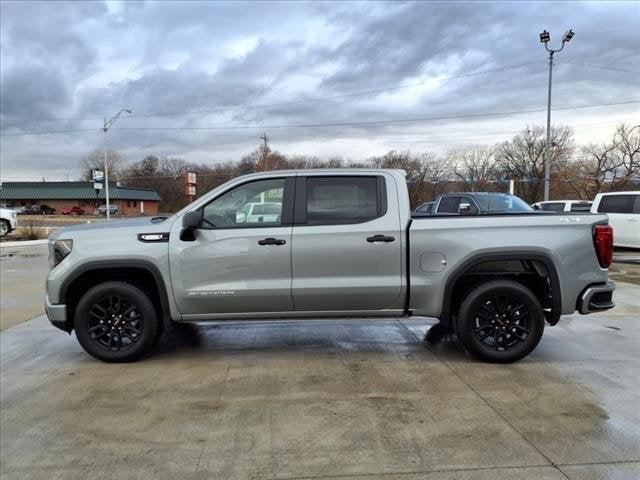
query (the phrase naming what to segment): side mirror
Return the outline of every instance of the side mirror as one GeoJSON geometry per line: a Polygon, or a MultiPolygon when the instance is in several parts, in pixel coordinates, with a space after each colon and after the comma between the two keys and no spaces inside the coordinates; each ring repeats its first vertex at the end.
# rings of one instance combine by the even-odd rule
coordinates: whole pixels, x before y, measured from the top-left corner
{"type": "Polygon", "coordinates": [[[202,213],[203,212],[195,210],[197,211],[191,211],[185,214],[183,217],[182,225],[184,230],[195,230],[201,225],[202,213]]]}
{"type": "Polygon", "coordinates": [[[202,211],[191,211],[187,213],[183,216],[182,224],[183,228],[180,234],[180,239],[183,241],[194,241],[197,228],[201,225],[202,211]]]}

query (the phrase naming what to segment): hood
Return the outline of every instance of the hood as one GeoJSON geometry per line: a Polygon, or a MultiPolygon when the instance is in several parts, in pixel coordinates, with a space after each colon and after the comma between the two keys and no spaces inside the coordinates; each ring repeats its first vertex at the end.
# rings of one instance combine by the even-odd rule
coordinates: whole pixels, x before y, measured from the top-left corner
{"type": "Polygon", "coordinates": [[[159,219],[163,217],[137,217],[137,218],[118,220],[104,220],[90,221],[86,223],[72,225],[58,229],[50,235],[50,239],[61,239],[70,234],[74,236],[83,232],[92,233],[98,231],[112,231],[121,229],[150,227],[158,231],[167,231],[172,223],[172,217],[168,217],[163,220],[159,219]]]}

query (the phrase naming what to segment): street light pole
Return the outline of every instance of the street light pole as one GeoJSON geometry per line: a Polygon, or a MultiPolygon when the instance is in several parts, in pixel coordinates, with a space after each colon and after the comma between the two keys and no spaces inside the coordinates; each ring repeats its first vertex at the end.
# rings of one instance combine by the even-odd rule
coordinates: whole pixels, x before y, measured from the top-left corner
{"type": "Polygon", "coordinates": [[[550,167],[551,145],[551,104],[552,82],[553,57],[556,52],[560,52],[564,47],[565,43],[569,42],[574,35],[574,33],[571,29],[564,33],[561,47],[558,49],[551,49],[547,46],[550,39],[550,34],[545,30],[540,35],[540,41],[544,44],[545,48],[549,53],[549,67],[548,90],[547,120],[546,133],[546,140],[544,158],[544,201],[549,201],[550,179],[550,167]]]}
{"type": "Polygon", "coordinates": [[[125,112],[131,115],[132,111],[128,109],[123,109],[115,115],[108,120],[106,118],[103,125],[104,147],[104,164],[105,186],[106,208],[106,212],[107,220],[110,220],[110,204],[109,191],[108,168],[108,148],[107,135],[108,131],[115,122],[120,116],[124,112],[125,112]]]}

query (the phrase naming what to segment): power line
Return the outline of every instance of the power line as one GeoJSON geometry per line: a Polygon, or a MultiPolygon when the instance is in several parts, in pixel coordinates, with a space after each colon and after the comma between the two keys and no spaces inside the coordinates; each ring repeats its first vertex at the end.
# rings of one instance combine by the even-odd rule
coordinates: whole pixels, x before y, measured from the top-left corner
{"type": "MultiPolygon", "coordinates": [[[[539,60],[528,62],[479,71],[442,78],[433,78],[416,83],[379,88],[331,96],[310,98],[277,103],[250,105],[239,105],[214,109],[181,112],[138,114],[129,115],[127,118],[142,118],[163,117],[193,115],[199,115],[239,110],[247,110],[287,106],[333,100],[362,96],[416,87],[436,82],[440,83],[457,79],[497,72],[543,62],[539,60]]],[[[50,118],[44,119],[26,118],[22,117],[17,120],[42,121],[73,121],[96,120],[103,120],[103,117],[50,118]]]]}
{"type": "MultiPolygon", "coordinates": [[[[530,109],[528,110],[519,110],[498,112],[482,113],[474,113],[454,115],[397,119],[364,121],[356,122],[339,122],[321,123],[301,124],[261,125],[210,126],[198,127],[125,127],[113,128],[120,130],[234,130],[261,129],[304,128],[340,127],[355,126],[366,126],[405,123],[414,123],[443,120],[500,116],[507,116],[525,113],[537,113],[546,111],[546,109],[530,109]]],[[[640,100],[628,101],[555,108],[554,111],[559,111],[611,106],[640,103],[640,100]]]]}
{"type": "Polygon", "coordinates": [[[612,71],[630,73],[636,74],[640,74],[640,71],[620,68],[616,67],[610,67],[579,62],[568,60],[556,60],[557,62],[578,65],[593,68],[612,71]]]}
{"type": "MultiPolygon", "coordinates": [[[[546,111],[546,109],[525,109],[499,112],[473,113],[454,115],[410,118],[351,122],[336,122],[301,124],[259,125],[206,126],[182,127],[115,127],[111,130],[161,131],[214,131],[268,129],[303,128],[341,127],[356,126],[367,126],[408,123],[474,118],[509,116],[528,113],[537,113],[546,111]]],[[[562,107],[554,108],[554,111],[565,111],[601,107],[634,104],[640,103],[640,99],[625,101],[562,107]]],[[[34,135],[43,135],[90,131],[97,132],[101,129],[79,129],[81,130],[28,132],[9,134],[0,134],[1,137],[10,137],[34,135]]]]}

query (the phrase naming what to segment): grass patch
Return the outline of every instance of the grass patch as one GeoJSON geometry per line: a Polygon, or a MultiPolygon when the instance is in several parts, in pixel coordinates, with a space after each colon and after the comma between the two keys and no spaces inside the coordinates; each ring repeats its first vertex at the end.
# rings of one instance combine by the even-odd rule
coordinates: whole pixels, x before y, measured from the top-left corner
{"type": "Polygon", "coordinates": [[[20,226],[17,230],[18,235],[22,237],[27,240],[35,240],[44,239],[48,237],[47,230],[42,227],[41,223],[34,220],[28,220],[25,225],[20,226]]]}

